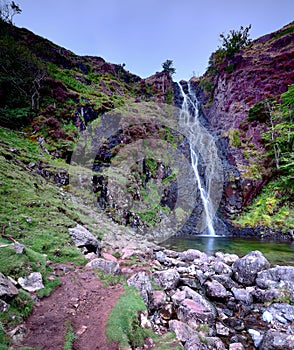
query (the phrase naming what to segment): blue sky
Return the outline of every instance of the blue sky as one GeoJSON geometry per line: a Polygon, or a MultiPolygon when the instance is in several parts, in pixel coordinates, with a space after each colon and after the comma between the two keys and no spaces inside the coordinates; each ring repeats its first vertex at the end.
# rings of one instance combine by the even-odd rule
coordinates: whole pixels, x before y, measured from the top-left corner
{"type": "Polygon", "coordinates": [[[254,39],[278,29],[294,20],[294,0],[152,0],[14,0],[20,6],[23,13],[14,17],[14,21],[17,26],[26,28],[80,55],[91,55],[100,56],[110,63],[126,63],[126,69],[144,78],[162,70],[162,63],[167,59],[173,60],[176,73],[174,80],[189,79],[194,74],[198,76],[205,72],[210,55],[220,44],[219,36],[222,32],[226,34],[233,29],[238,30],[241,25],[245,27],[251,24],[250,38],[254,39]]]}

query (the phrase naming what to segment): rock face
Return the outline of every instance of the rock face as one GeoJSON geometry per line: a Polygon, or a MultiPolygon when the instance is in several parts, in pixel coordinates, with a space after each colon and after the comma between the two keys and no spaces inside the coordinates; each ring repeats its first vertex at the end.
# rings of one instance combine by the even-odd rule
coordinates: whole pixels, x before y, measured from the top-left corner
{"type": "Polygon", "coordinates": [[[259,38],[238,52],[232,57],[215,68],[215,74],[208,70],[202,78],[192,78],[191,80],[198,92],[198,96],[202,104],[202,110],[214,133],[222,136],[222,142],[227,150],[226,155],[228,166],[224,188],[225,194],[222,203],[225,214],[229,217],[241,211],[243,207],[251,203],[261,189],[268,182],[267,163],[267,157],[263,157],[263,161],[258,159],[259,155],[266,153],[262,140],[262,134],[268,127],[265,123],[253,122],[248,121],[248,112],[257,102],[278,97],[287,90],[290,85],[294,83],[294,70],[287,68],[294,65],[294,22],[277,31],[259,38]],[[252,175],[251,164],[258,164],[258,174],[252,175]],[[247,151],[250,152],[250,161],[246,155],[247,151]],[[234,141],[232,135],[235,135],[238,141],[234,141]],[[206,90],[202,87],[206,85],[206,90]]]}

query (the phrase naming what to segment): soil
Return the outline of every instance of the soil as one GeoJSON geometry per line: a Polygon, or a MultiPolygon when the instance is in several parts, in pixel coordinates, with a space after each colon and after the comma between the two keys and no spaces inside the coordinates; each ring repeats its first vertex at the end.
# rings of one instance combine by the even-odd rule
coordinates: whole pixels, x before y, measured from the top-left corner
{"type": "Polygon", "coordinates": [[[31,347],[46,350],[63,350],[66,330],[68,322],[72,325],[76,337],[72,349],[77,350],[118,350],[118,344],[108,344],[105,334],[105,328],[110,311],[123,291],[122,285],[108,286],[104,286],[95,275],[94,271],[85,267],[78,267],[68,264],[55,266],[55,274],[59,275],[62,284],[48,298],[44,298],[37,302],[31,315],[27,320],[25,325],[27,332],[21,346],[31,347]]]}

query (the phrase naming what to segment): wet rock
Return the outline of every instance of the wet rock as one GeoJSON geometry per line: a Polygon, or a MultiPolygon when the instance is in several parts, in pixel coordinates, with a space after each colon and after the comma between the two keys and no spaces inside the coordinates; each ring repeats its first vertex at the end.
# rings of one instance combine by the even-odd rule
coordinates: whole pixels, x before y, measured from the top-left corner
{"type": "Polygon", "coordinates": [[[242,258],[235,261],[232,266],[233,274],[236,281],[247,286],[253,285],[257,276],[258,272],[269,268],[270,264],[266,258],[265,258],[261,252],[257,251],[252,251],[242,258]]]}
{"type": "Polygon", "coordinates": [[[18,290],[17,289],[11,281],[1,273],[0,274],[0,298],[4,300],[5,300],[8,298],[10,298],[18,294],[18,290]]]}
{"type": "Polygon", "coordinates": [[[268,330],[265,334],[263,339],[260,345],[260,350],[293,350],[294,348],[294,335],[292,334],[288,334],[273,330],[268,330]]]}
{"type": "Polygon", "coordinates": [[[169,323],[169,328],[170,330],[175,332],[176,336],[179,341],[186,342],[192,337],[197,335],[196,331],[194,330],[189,326],[183,322],[176,320],[171,320],[169,323]]]}
{"type": "Polygon", "coordinates": [[[206,289],[206,295],[211,298],[214,299],[225,299],[229,296],[228,295],[226,288],[220,283],[218,281],[212,280],[213,281],[208,281],[204,283],[204,285],[206,289]]]}
{"type": "Polygon", "coordinates": [[[70,235],[73,240],[75,245],[80,248],[84,247],[86,248],[86,252],[89,253],[93,252],[99,255],[102,248],[101,244],[95,236],[84,227],[78,224],[77,226],[73,228],[69,228],[69,231],[70,235]]]}
{"type": "Polygon", "coordinates": [[[176,269],[169,269],[167,270],[166,270],[155,272],[153,273],[153,277],[156,283],[160,286],[165,290],[170,290],[176,288],[179,282],[180,278],[180,276],[176,269]]]}
{"type": "Polygon", "coordinates": [[[88,267],[97,268],[108,274],[118,275],[120,272],[121,271],[120,266],[117,262],[113,261],[109,261],[101,258],[96,258],[98,259],[94,259],[87,264],[86,266],[88,267]]]}
{"type": "Polygon", "coordinates": [[[31,292],[33,292],[44,288],[44,286],[41,273],[37,272],[32,272],[27,278],[23,278],[23,277],[18,278],[18,282],[21,287],[25,290],[31,292]]]}
{"type": "Polygon", "coordinates": [[[134,286],[139,292],[142,298],[147,306],[149,305],[152,299],[152,287],[150,279],[146,272],[142,271],[135,274],[128,279],[127,284],[130,286],[134,286]]]}

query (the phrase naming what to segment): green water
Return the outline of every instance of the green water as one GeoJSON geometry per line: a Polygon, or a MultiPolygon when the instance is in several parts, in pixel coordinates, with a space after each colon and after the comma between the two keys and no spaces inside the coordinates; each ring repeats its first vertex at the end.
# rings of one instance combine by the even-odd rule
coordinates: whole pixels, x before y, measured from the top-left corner
{"type": "Polygon", "coordinates": [[[183,251],[189,249],[197,249],[206,253],[212,256],[215,252],[234,253],[241,257],[254,250],[258,250],[262,252],[267,259],[273,264],[286,265],[294,265],[294,242],[290,243],[260,240],[256,239],[246,238],[219,237],[199,236],[188,236],[183,237],[177,236],[179,237],[173,237],[161,243],[162,246],[177,251],[183,251]]]}

